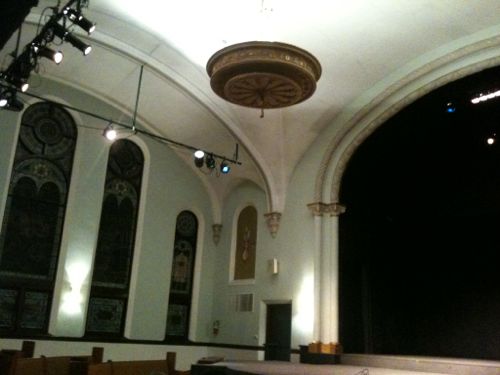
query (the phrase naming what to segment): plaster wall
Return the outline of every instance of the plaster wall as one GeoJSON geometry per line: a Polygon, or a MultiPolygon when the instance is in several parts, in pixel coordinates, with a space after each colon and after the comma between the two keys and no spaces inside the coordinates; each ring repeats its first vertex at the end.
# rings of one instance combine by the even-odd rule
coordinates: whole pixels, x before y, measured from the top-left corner
{"type": "MultiPolygon", "coordinates": [[[[128,338],[146,340],[163,340],[165,332],[176,217],[184,209],[192,210],[197,216],[199,221],[198,255],[202,261],[197,263],[195,282],[196,309],[193,313],[191,337],[201,341],[207,341],[209,317],[199,311],[211,311],[212,269],[211,212],[210,200],[199,179],[169,147],[146,137],[132,136],[130,140],[135,141],[144,152],[145,163],[137,232],[125,333],[128,338]]],[[[93,260],[97,239],[107,159],[110,145],[102,136],[102,130],[107,124],[101,120],[71,111],[78,126],[78,136],[64,226],[49,328],[49,334],[61,337],[81,337],[84,331],[93,260]],[[70,289],[76,266],[82,280],[79,290],[82,302],[76,310],[69,312],[64,309],[65,294],[70,289]]],[[[1,135],[0,140],[0,209],[3,214],[7,196],[10,176],[21,114],[0,110],[1,135]]],[[[82,92],[60,84],[42,80],[38,89],[52,99],[71,98],[69,105],[96,113],[118,121],[127,122],[127,117],[117,110],[82,92]]]]}
{"type": "Polygon", "coordinates": [[[266,224],[264,216],[266,212],[266,198],[264,192],[255,185],[247,183],[237,187],[227,199],[223,214],[223,234],[217,250],[216,259],[216,267],[213,310],[212,319],[220,321],[220,329],[218,334],[213,336],[212,342],[245,345],[261,345],[265,344],[266,305],[272,303],[292,303],[292,348],[298,349],[298,344],[306,344],[311,340],[313,321],[313,266],[311,254],[314,236],[313,220],[306,207],[306,197],[301,197],[297,190],[290,197],[289,203],[285,212],[276,238],[272,238],[266,224]],[[256,278],[247,282],[231,282],[231,257],[234,250],[233,237],[234,233],[231,229],[241,209],[250,204],[256,207],[258,214],[258,228],[256,250],[256,278]],[[254,312],[235,312],[234,296],[243,293],[254,293],[254,312]],[[273,275],[269,268],[270,259],[277,259],[279,266],[279,274],[273,275]]]}

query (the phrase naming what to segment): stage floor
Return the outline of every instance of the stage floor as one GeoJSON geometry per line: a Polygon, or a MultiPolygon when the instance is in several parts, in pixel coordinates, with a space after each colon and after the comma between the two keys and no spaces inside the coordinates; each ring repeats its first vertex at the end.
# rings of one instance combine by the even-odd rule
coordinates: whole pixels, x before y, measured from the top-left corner
{"type": "Polygon", "coordinates": [[[221,366],[229,368],[233,370],[262,375],[438,375],[444,374],[438,373],[382,368],[353,366],[351,365],[320,365],[297,363],[274,361],[226,361],[215,363],[214,366],[221,366]]]}

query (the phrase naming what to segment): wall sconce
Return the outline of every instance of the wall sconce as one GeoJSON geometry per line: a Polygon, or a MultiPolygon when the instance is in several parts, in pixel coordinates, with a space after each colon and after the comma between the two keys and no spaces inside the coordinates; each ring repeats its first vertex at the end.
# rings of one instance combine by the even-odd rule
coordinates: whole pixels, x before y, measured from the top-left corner
{"type": "Polygon", "coordinates": [[[269,272],[273,275],[277,275],[279,272],[279,263],[278,259],[274,258],[268,261],[269,268],[269,272]]]}

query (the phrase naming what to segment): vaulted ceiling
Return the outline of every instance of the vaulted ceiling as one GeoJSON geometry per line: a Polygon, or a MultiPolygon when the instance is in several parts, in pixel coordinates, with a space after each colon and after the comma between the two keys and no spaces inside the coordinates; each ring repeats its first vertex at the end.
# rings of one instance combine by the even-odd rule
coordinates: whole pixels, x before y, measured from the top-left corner
{"type": "MultiPolygon", "coordinates": [[[[246,180],[253,181],[267,192],[270,211],[282,211],[290,179],[297,165],[326,128],[341,128],[347,117],[352,117],[375,97],[397,83],[408,72],[418,71],[424,65],[485,40],[496,40],[500,34],[500,6],[496,0],[484,0],[474,3],[457,0],[362,0],[354,1],[242,0],[184,1],[156,0],[90,0],[85,16],[97,23],[97,30],[90,36],[82,35],[93,47],[92,53],[85,57],[71,46],[63,45],[66,60],[59,66],[44,63],[43,76],[83,89],[131,114],[134,110],[140,68],[144,68],[138,112],[139,123],[148,131],[232,158],[236,142],[240,145],[240,166],[234,166],[230,175],[220,177],[200,175],[216,199],[222,202],[233,187],[246,180]],[[322,75],[318,82],[316,93],[307,101],[288,108],[268,110],[260,118],[260,111],[228,103],[212,92],[205,66],[211,55],[221,48],[235,43],[252,40],[274,40],[295,45],[312,53],[322,64],[322,75]]],[[[23,31],[23,42],[34,36],[43,9],[59,4],[54,0],[41,0],[27,17],[23,31]]],[[[14,35],[0,53],[2,60],[15,44],[14,35]]],[[[191,154],[180,152],[181,157],[194,168],[191,154]]],[[[19,15],[30,5],[27,1],[19,15]]],[[[7,16],[2,14],[2,25],[7,16]]]]}

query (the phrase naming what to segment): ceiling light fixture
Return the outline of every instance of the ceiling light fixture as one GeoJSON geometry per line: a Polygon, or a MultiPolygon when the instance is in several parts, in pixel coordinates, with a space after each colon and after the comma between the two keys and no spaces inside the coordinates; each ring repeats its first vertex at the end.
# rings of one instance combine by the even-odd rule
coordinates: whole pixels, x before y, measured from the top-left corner
{"type": "Polygon", "coordinates": [[[91,51],[92,47],[82,41],[71,33],[64,27],[58,23],[52,23],[51,27],[55,35],[63,41],[67,41],[82,52],[86,57],[91,51]]]}
{"type": "Polygon", "coordinates": [[[95,32],[96,25],[92,22],[87,19],[78,11],[69,7],[65,7],[63,10],[63,14],[73,23],[77,25],[89,34],[91,34],[94,30],[95,32]]]}
{"type": "Polygon", "coordinates": [[[293,45],[276,42],[252,41],[232,45],[218,51],[207,62],[206,70],[211,79],[210,83],[214,92],[224,99],[232,103],[248,107],[261,109],[261,117],[263,117],[263,110],[290,106],[301,102],[311,97],[316,88],[316,83],[321,75],[321,66],[318,60],[310,53],[293,45]]]}
{"type": "Polygon", "coordinates": [[[49,8],[53,13],[37,35],[24,47],[23,52],[19,54],[19,47],[21,39],[21,28],[19,28],[16,49],[10,54],[15,58],[5,70],[0,72],[0,81],[23,92],[27,91],[29,87],[28,80],[32,71],[37,69],[39,57],[44,57],[52,60],[57,64],[61,63],[63,58],[62,52],[52,50],[49,46],[54,40],[56,36],[63,41],[67,41],[77,48],[81,50],[84,55],[88,55],[91,51],[92,47],[85,43],[69,32],[66,28],[66,23],[67,19],[83,28],[90,33],[95,29],[95,25],[86,19],[81,14],[81,8],[88,5],[88,1],[82,0],[71,0],[59,11],[59,5],[49,8]],[[76,6],[76,10],[72,8],[76,6]],[[62,21],[62,25],[58,22],[62,21]]]}
{"type": "Polygon", "coordinates": [[[471,99],[471,103],[476,104],[498,97],[500,97],[500,90],[496,90],[498,91],[491,92],[487,94],[479,94],[478,96],[471,99]]]}
{"type": "Polygon", "coordinates": [[[205,152],[201,150],[198,150],[194,152],[194,162],[196,167],[201,168],[204,164],[204,162],[205,152]]]}
{"type": "Polygon", "coordinates": [[[114,141],[117,137],[117,131],[114,129],[112,124],[108,124],[104,130],[103,132],[103,136],[110,141],[114,141]]]}
{"type": "Polygon", "coordinates": [[[215,167],[215,160],[213,155],[211,154],[207,154],[205,158],[205,161],[207,168],[212,169],[216,168],[215,167]]]}
{"type": "Polygon", "coordinates": [[[6,87],[0,87],[0,109],[5,109],[18,112],[24,108],[24,104],[17,98],[15,89],[10,88],[6,87]]]}
{"type": "Polygon", "coordinates": [[[224,161],[222,161],[220,165],[220,172],[224,174],[225,174],[229,173],[231,168],[230,168],[229,164],[228,164],[224,161]]]}
{"type": "Polygon", "coordinates": [[[52,60],[54,63],[59,64],[62,62],[63,58],[63,53],[60,51],[56,51],[48,47],[44,46],[39,47],[35,45],[34,44],[33,49],[36,55],[52,60]]]}

